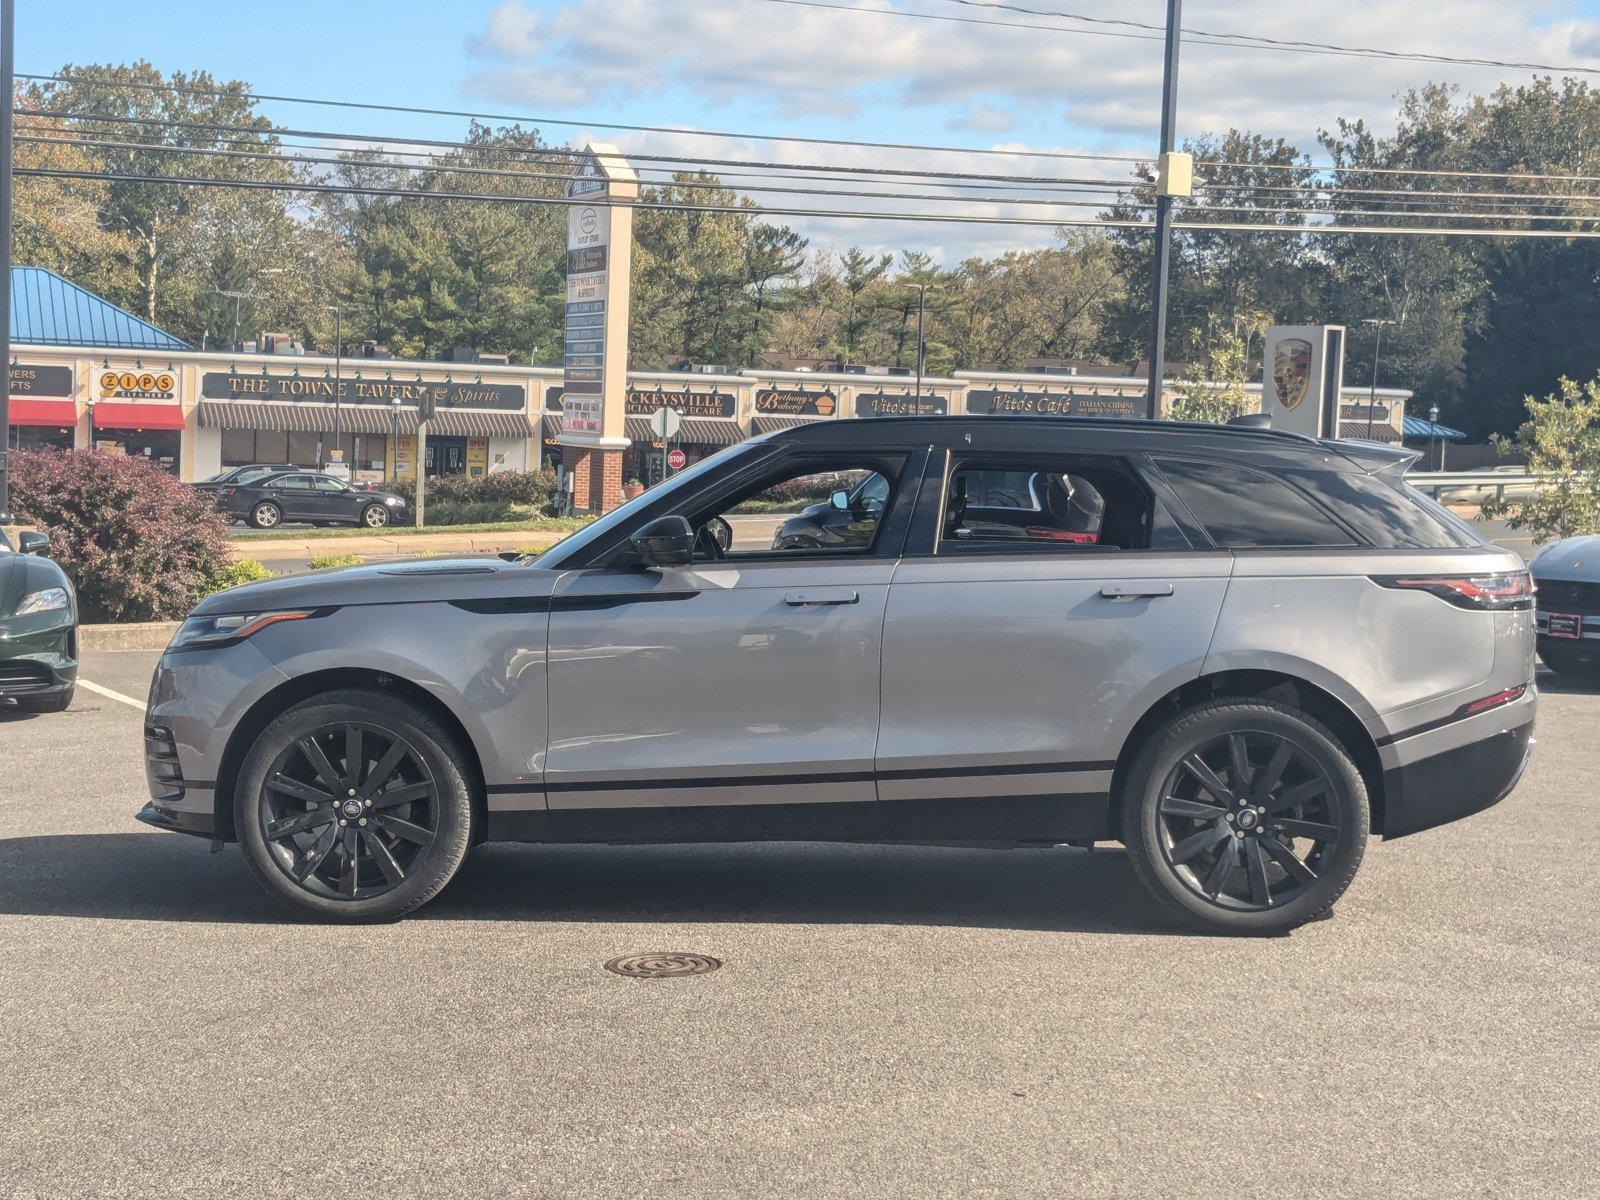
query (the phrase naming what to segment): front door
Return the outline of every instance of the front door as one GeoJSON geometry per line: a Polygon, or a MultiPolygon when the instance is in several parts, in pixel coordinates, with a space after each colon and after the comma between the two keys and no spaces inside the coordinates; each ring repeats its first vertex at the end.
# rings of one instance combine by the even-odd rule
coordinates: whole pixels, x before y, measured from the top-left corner
{"type": "Polygon", "coordinates": [[[942,527],[934,555],[905,560],[894,579],[886,614],[882,720],[876,763],[887,835],[1064,840],[1104,835],[1114,762],[1136,716],[1180,683],[1199,675],[1232,568],[1231,554],[1191,549],[1129,463],[1042,455],[956,458],[946,484],[942,527]]]}
{"type": "Polygon", "coordinates": [[[660,839],[867,835],[874,819],[873,761],[879,716],[879,672],[885,608],[898,551],[888,520],[863,545],[842,551],[773,548],[788,505],[797,508],[877,470],[897,484],[906,456],[775,463],[750,486],[706,511],[682,513],[702,532],[701,551],[690,565],[651,570],[599,567],[572,572],[560,581],[552,605],[549,641],[550,730],[544,778],[552,819],[560,835],[660,839]]]}

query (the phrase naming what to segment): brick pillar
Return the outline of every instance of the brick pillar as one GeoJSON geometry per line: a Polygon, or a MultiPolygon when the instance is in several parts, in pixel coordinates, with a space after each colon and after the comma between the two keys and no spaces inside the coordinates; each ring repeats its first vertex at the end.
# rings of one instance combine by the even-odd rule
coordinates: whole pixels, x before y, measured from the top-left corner
{"type": "Polygon", "coordinates": [[[623,452],[619,450],[582,449],[578,451],[572,472],[572,493],[574,506],[580,510],[598,514],[608,512],[620,505],[624,498],[622,492],[623,452]]]}

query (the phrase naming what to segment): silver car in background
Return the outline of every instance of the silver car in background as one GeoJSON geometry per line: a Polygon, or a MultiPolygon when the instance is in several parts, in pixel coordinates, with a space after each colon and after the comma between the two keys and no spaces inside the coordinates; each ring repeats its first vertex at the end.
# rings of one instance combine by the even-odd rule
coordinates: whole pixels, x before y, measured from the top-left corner
{"type": "Polygon", "coordinates": [[[1528,563],[1537,588],[1536,622],[1538,655],[1556,673],[1600,681],[1600,534],[1555,540],[1541,547],[1528,563]]]}
{"type": "Polygon", "coordinates": [[[148,823],[240,845],[249,868],[273,895],[304,913],[347,920],[395,919],[436,896],[476,842],[823,840],[1029,847],[1121,841],[1141,879],[1170,910],[1216,930],[1271,934],[1327,914],[1354,877],[1371,832],[1396,838],[1469,815],[1505,797],[1525,765],[1535,709],[1532,586],[1522,563],[1401,482],[1410,454],[1262,430],[1131,421],[945,417],[821,422],[752,440],[697,464],[530,561],[457,560],[368,566],[253,584],[206,598],[183,625],[154,673],[147,715],[148,823]],[[845,546],[774,546],[772,495],[795,495],[820,476],[848,492],[871,480],[884,501],[857,517],[871,526],[845,546]]]}

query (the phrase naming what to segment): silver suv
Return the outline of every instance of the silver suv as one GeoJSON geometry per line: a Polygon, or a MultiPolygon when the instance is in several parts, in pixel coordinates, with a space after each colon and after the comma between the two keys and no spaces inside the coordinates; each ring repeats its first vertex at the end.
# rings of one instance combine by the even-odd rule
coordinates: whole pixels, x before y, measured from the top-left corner
{"type": "Polygon", "coordinates": [[[815,840],[1037,846],[1122,841],[1139,876],[1169,908],[1219,930],[1271,933],[1326,914],[1354,878],[1370,832],[1399,837],[1471,814],[1505,797],[1525,765],[1535,711],[1532,591],[1523,563],[1402,483],[1407,454],[1262,430],[1122,421],[982,417],[831,421],[733,446],[639,497],[532,561],[457,560],[353,568],[243,586],[205,599],[183,625],[155,672],[147,713],[148,823],[241,845],[247,865],[273,895],[308,914],[354,920],[395,919],[437,895],[476,842],[815,840]],[[774,546],[786,504],[816,482],[847,494],[875,476],[887,486],[865,535],[839,546],[774,546]]]}

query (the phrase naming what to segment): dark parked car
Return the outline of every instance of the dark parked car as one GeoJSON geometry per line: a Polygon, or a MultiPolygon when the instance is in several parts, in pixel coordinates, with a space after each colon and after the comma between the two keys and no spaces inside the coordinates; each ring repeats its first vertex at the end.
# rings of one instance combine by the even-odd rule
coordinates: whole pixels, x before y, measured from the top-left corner
{"type": "Polygon", "coordinates": [[[229,520],[242,520],[257,528],[273,528],[285,522],[306,522],[317,525],[354,524],[374,528],[386,526],[405,511],[404,498],[387,492],[354,489],[333,475],[310,472],[290,471],[223,488],[220,502],[229,520]]]}
{"type": "Polygon", "coordinates": [[[1530,560],[1530,570],[1537,587],[1537,644],[1539,657],[1555,672],[1600,681],[1600,534],[1561,539],[1544,545],[1530,560]]]}
{"type": "Polygon", "coordinates": [[[282,463],[278,464],[252,464],[234,467],[193,485],[198,491],[216,498],[220,497],[227,487],[250,483],[275,474],[298,470],[293,464],[282,463]]]}
{"type": "Polygon", "coordinates": [[[1270,431],[1123,420],[935,417],[818,422],[751,440],[694,465],[532,559],[376,564],[240,586],[203,599],[175,636],[153,678],[145,728],[151,825],[241,843],[246,863],[273,895],[307,913],[365,921],[403,916],[441,891],[476,841],[601,842],[816,840],[1029,846],[1121,840],[1140,878],[1174,911],[1231,932],[1280,932],[1327,913],[1355,876],[1370,834],[1404,837],[1495,805],[1518,782],[1536,709],[1532,586],[1522,561],[1404,484],[1411,453],[1270,431]],[[729,546],[714,527],[745,504],[760,510],[827,474],[889,482],[869,539],[845,548],[729,546]]]}
{"type": "Polygon", "coordinates": [[[67,708],[73,696],[77,669],[77,613],[75,593],[63,570],[46,557],[49,543],[45,534],[31,531],[21,533],[16,548],[0,530],[0,709],[8,698],[23,712],[58,712],[67,708]]]}

